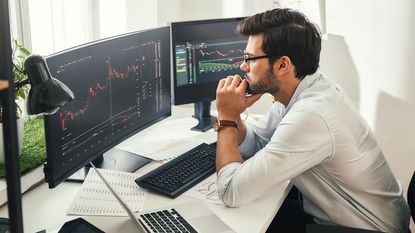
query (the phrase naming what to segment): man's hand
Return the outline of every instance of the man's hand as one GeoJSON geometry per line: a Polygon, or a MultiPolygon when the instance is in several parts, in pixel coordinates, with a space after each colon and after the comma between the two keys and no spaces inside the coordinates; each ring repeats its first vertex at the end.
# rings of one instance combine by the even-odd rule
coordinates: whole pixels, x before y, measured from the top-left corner
{"type": "Polygon", "coordinates": [[[238,74],[234,76],[229,76],[225,79],[220,80],[217,88],[216,95],[216,105],[218,113],[218,118],[222,120],[227,120],[238,121],[239,115],[260,98],[261,96],[260,94],[254,95],[248,97],[245,95],[248,84],[246,80],[241,78],[238,74]]]}

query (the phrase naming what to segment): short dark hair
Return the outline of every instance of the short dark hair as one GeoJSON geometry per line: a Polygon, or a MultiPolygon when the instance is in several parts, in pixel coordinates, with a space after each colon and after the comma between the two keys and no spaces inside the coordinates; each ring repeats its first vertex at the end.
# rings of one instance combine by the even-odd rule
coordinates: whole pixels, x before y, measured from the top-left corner
{"type": "Polygon", "coordinates": [[[275,55],[275,57],[269,59],[271,65],[281,56],[289,56],[296,69],[296,77],[302,79],[307,75],[315,73],[319,66],[320,53],[321,49],[321,34],[319,28],[308,20],[306,16],[300,12],[292,9],[284,8],[285,9],[277,8],[245,18],[241,21],[237,27],[238,32],[245,36],[254,35],[264,33],[263,46],[263,51],[268,55],[275,55]]]}

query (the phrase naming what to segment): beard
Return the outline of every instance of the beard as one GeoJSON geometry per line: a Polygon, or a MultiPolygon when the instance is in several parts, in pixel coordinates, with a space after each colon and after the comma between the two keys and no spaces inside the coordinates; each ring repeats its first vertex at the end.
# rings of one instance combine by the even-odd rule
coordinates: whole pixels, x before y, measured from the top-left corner
{"type": "MultiPolygon", "coordinates": [[[[274,94],[278,93],[280,87],[278,79],[278,76],[273,72],[273,68],[271,65],[270,67],[266,73],[262,76],[258,76],[258,81],[254,83],[249,83],[247,90],[249,94],[263,94],[267,93],[274,94]]],[[[249,79],[250,81],[250,77],[246,75],[248,81],[249,79]]]]}

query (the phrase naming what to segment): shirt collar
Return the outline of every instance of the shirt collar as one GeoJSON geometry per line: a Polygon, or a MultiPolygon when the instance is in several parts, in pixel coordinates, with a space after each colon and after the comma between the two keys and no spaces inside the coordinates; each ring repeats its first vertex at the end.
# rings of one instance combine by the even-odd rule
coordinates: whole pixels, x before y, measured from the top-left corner
{"type": "Polygon", "coordinates": [[[321,73],[319,72],[315,72],[314,74],[310,75],[308,75],[301,80],[294,93],[291,99],[290,100],[289,104],[285,107],[285,111],[288,112],[291,107],[297,102],[299,97],[302,92],[312,86],[317,79],[321,77],[321,73]]]}

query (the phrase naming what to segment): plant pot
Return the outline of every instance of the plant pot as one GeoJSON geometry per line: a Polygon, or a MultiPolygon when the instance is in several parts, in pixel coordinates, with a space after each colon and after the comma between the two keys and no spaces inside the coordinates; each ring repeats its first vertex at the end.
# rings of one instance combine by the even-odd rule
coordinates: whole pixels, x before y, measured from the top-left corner
{"type": "MultiPolygon", "coordinates": [[[[17,120],[17,125],[18,143],[18,153],[20,157],[22,145],[24,132],[24,120],[20,118],[20,119],[17,120]]],[[[3,129],[3,123],[0,123],[0,164],[4,164],[5,163],[4,154],[5,154],[4,149],[3,129]]]]}

